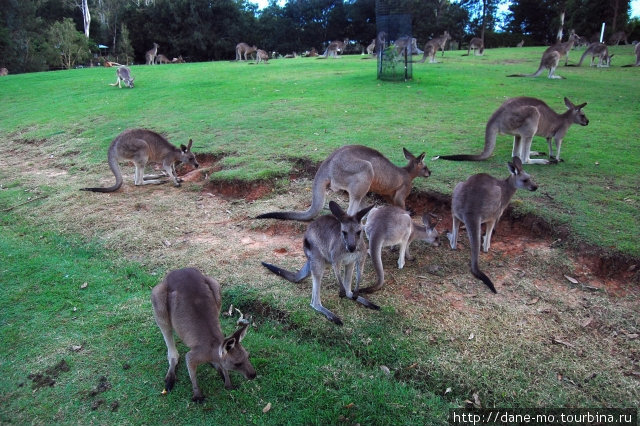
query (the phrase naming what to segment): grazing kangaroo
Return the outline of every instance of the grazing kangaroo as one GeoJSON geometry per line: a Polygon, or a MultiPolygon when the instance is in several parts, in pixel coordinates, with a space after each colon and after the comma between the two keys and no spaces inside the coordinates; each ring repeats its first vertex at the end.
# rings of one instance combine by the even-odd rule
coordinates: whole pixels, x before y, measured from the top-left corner
{"type": "Polygon", "coordinates": [[[110,84],[112,86],[118,85],[119,88],[121,88],[121,83],[124,82],[125,86],[130,88],[134,88],[134,81],[135,77],[131,77],[130,69],[125,66],[121,66],[116,69],[116,74],[117,78],[116,83],[110,84]]]}
{"type": "Polygon", "coordinates": [[[152,49],[148,50],[145,54],[146,64],[149,65],[153,65],[155,64],[155,60],[159,46],[156,42],[153,43],[154,47],[152,49]]]}
{"type": "Polygon", "coordinates": [[[250,55],[254,53],[258,50],[256,46],[250,46],[246,43],[242,42],[237,44],[236,49],[236,61],[241,61],[243,56],[244,56],[244,60],[247,61],[247,55],[250,55]]]}
{"type": "Polygon", "coordinates": [[[587,104],[574,105],[567,97],[563,99],[568,110],[563,114],[557,114],[543,101],[535,98],[525,97],[516,97],[505,101],[492,115],[487,124],[485,132],[485,143],[483,153],[476,155],[450,155],[436,157],[441,159],[459,161],[478,161],[487,159],[494,151],[497,134],[506,134],[514,136],[512,156],[521,158],[525,164],[543,164],[556,163],[560,161],[560,152],[563,139],[570,126],[575,123],[585,127],[590,122],[582,110],[587,104]],[[531,144],[534,136],[541,136],[546,138],[549,148],[549,160],[541,159],[530,159],[530,155],[535,155],[539,153],[531,151],[531,144]],[[554,158],[551,142],[554,138],[556,147],[556,155],[554,158]]]}
{"type": "Polygon", "coordinates": [[[465,224],[469,238],[471,254],[471,271],[474,276],[484,282],[492,292],[497,293],[492,281],[479,269],[478,262],[481,242],[481,225],[485,224],[485,234],[482,249],[486,253],[489,249],[493,230],[518,187],[534,192],[538,187],[528,174],[523,171],[521,160],[517,157],[507,164],[511,175],[505,180],[500,180],[486,174],[478,174],[470,176],[466,181],[458,183],[455,187],[452,196],[452,232],[447,234],[452,249],[456,249],[459,226],[461,222],[465,224]]]}
{"type": "Polygon", "coordinates": [[[402,168],[394,165],[378,151],[361,145],[346,145],[334,151],[320,166],[314,178],[313,184],[311,205],[308,210],[301,212],[290,211],[265,213],[257,216],[258,219],[269,218],[308,221],[315,217],[323,208],[326,194],[325,193],[328,187],[335,191],[343,190],[349,193],[349,205],[347,211],[348,215],[353,215],[359,210],[361,201],[369,191],[388,197],[391,203],[404,209],[405,201],[411,190],[413,179],[419,176],[430,177],[430,171],[423,162],[425,152],[416,158],[403,147],[403,151],[408,164],[402,168]]]}
{"type": "Polygon", "coordinates": [[[263,61],[264,63],[268,63],[269,56],[267,52],[261,49],[258,49],[256,53],[257,62],[258,64],[263,61]]]}
{"type": "Polygon", "coordinates": [[[179,358],[173,334],[173,330],[190,350],[185,357],[193,392],[192,401],[203,401],[204,397],[198,385],[196,371],[199,364],[209,363],[214,366],[224,381],[225,389],[233,389],[228,371],[237,371],[250,381],[256,377],[256,372],[249,360],[249,353],[240,345],[248,330],[249,321],[239,322],[243,325],[229,337],[225,338],[220,325],[219,318],[221,307],[220,284],[214,279],[193,268],[185,268],[169,272],[162,282],[153,288],[151,298],[155,320],[163,335],[168,351],[169,368],[165,377],[165,391],[171,391],[176,381],[175,371],[179,358]]]}
{"type": "Polygon", "coordinates": [[[542,73],[544,69],[549,69],[548,78],[551,79],[564,79],[564,77],[554,74],[561,58],[565,55],[565,65],[567,65],[568,59],[568,54],[577,40],[578,42],[578,37],[575,33],[571,33],[568,41],[563,43],[557,43],[551,46],[544,51],[540,62],[539,68],[532,74],[516,74],[508,75],[508,77],[537,77],[542,73]]]}
{"type": "Polygon", "coordinates": [[[438,63],[435,59],[438,50],[442,50],[442,56],[444,56],[446,42],[451,39],[451,35],[446,30],[443,35],[439,37],[433,39],[427,42],[425,46],[422,59],[415,63],[424,63],[427,57],[431,58],[430,59],[429,63],[438,63]]]}
{"type": "Polygon", "coordinates": [[[377,281],[375,285],[360,289],[360,293],[371,293],[381,289],[384,282],[384,271],[381,258],[382,248],[386,246],[400,245],[399,255],[397,264],[399,269],[404,268],[405,260],[414,260],[409,251],[409,245],[416,239],[425,241],[435,246],[439,246],[438,233],[435,229],[436,224],[431,221],[431,217],[427,212],[422,216],[423,226],[413,222],[408,212],[396,206],[384,206],[372,209],[367,217],[365,232],[369,241],[369,251],[377,276],[377,281]]]}
{"type": "Polygon", "coordinates": [[[597,67],[609,67],[611,58],[615,55],[609,55],[607,46],[603,43],[596,42],[589,45],[581,57],[577,65],[579,67],[587,56],[591,54],[591,61],[590,66],[594,66],[594,60],[597,56],[598,60],[597,67]]]}
{"type": "Polygon", "coordinates": [[[162,54],[158,54],[155,59],[157,64],[169,64],[170,62],[168,58],[164,55],[162,54]]]}
{"type": "Polygon", "coordinates": [[[610,37],[609,41],[611,45],[619,45],[620,41],[624,41],[626,46],[628,43],[629,45],[627,35],[624,31],[619,31],[615,33],[610,37]]]}
{"type": "Polygon", "coordinates": [[[307,260],[304,266],[296,273],[285,270],[269,263],[261,262],[267,269],[291,282],[297,283],[310,275],[312,276],[312,292],[311,307],[326,316],[326,318],[338,325],[343,324],[340,318],[329,310],[322,306],[320,295],[323,274],[327,264],[331,264],[335,275],[340,287],[339,292],[341,297],[346,297],[359,303],[370,309],[380,309],[377,305],[358,295],[359,286],[363,265],[366,258],[366,244],[363,238],[361,220],[373,206],[358,211],[354,216],[344,212],[337,203],[332,201],[328,204],[332,214],[321,216],[309,224],[304,235],[303,246],[307,260]],[[356,268],[356,283],[354,291],[350,290],[354,267],[356,268]]]}
{"type": "Polygon", "coordinates": [[[482,56],[484,52],[484,44],[482,39],[475,37],[477,38],[472,38],[469,44],[469,46],[467,54],[462,56],[469,56],[472,48],[474,52],[474,56],[479,55],[477,56],[482,56]],[[476,54],[476,50],[477,48],[478,52],[476,54]]]}
{"type": "Polygon", "coordinates": [[[171,144],[162,136],[152,131],[145,129],[128,129],[119,134],[110,145],[108,152],[108,163],[116,179],[116,183],[110,187],[102,187],[84,188],[80,190],[98,192],[113,192],[119,189],[123,183],[123,179],[119,164],[120,161],[133,161],[135,168],[134,181],[136,185],[159,184],[167,181],[158,179],[166,175],[143,175],[146,164],[152,162],[161,163],[166,174],[173,181],[175,186],[179,187],[182,180],[176,176],[175,164],[180,162],[191,164],[195,169],[199,167],[194,154],[191,152],[192,140],[189,140],[188,146],[181,145],[179,149],[171,144]]]}

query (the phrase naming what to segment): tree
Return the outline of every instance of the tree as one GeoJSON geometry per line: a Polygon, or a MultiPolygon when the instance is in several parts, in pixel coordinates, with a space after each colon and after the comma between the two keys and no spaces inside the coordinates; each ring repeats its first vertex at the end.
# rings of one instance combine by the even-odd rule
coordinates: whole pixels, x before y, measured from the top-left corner
{"type": "Polygon", "coordinates": [[[76,63],[90,59],[90,52],[87,41],[83,34],[76,30],[73,20],[69,18],[66,18],[61,21],[53,23],[48,30],[49,39],[54,52],[54,57],[58,56],[58,63],[67,69],[73,68],[76,63]]]}
{"type": "Polygon", "coordinates": [[[80,10],[83,18],[84,34],[86,38],[89,38],[89,33],[91,21],[91,16],[88,4],[88,0],[68,0],[72,5],[80,10]]]}

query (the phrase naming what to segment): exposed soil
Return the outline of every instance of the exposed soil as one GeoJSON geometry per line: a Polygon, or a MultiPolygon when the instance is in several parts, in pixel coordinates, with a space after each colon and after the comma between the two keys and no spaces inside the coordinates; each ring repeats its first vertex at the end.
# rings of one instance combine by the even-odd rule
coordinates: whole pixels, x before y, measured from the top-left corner
{"type": "Polygon", "coordinates": [[[28,375],[28,379],[32,380],[33,383],[32,388],[37,389],[48,386],[50,387],[54,386],[57,378],[61,373],[70,371],[70,368],[64,359],[55,365],[46,369],[44,372],[32,373],[28,375]]]}

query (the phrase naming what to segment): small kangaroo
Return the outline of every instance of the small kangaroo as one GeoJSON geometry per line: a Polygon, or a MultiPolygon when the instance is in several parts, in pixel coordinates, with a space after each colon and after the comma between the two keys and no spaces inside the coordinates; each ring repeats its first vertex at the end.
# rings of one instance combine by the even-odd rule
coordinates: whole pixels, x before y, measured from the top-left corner
{"type": "Polygon", "coordinates": [[[320,295],[323,274],[327,264],[331,264],[340,288],[339,293],[340,297],[346,297],[359,303],[370,309],[380,309],[377,305],[358,295],[359,286],[363,264],[366,258],[366,244],[363,238],[361,220],[374,206],[368,207],[359,211],[353,216],[343,211],[337,203],[330,201],[329,206],[332,215],[322,215],[309,224],[304,235],[303,246],[307,260],[303,267],[296,273],[285,270],[269,263],[261,262],[267,269],[291,282],[297,283],[310,275],[312,276],[312,292],[311,307],[325,316],[329,320],[338,325],[343,324],[340,318],[322,305],[320,295]],[[356,283],[354,291],[350,290],[354,267],[356,268],[356,283]]]}
{"type": "Polygon", "coordinates": [[[469,56],[472,49],[473,49],[473,55],[476,56],[476,55],[481,56],[484,54],[484,44],[482,39],[476,37],[471,39],[468,50],[467,54],[462,56],[469,56]],[[476,51],[477,48],[477,53],[476,51]]]}
{"type": "Polygon", "coordinates": [[[523,38],[519,43],[516,44],[516,47],[523,47],[525,42],[523,38]]]}
{"type": "Polygon", "coordinates": [[[393,164],[379,152],[371,148],[359,145],[346,145],[334,151],[320,166],[314,178],[313,184],[311,205],[308,210],[301,212],[290,211],[265,213],[255,217],[259,219],[270,218],[292,220],[308,221],[315,217],[323,207],[328,186],[335,191],[343,190],[349,193],[349,205],[346,214],[353,215],[359,210],[361,201],[369,191],[388,197],[391,203],[404,209],[405,205],[405,200],[411,191],[413,179],[419,176],[430,177],[430,171],[423,162],[425,152],[416,158],[403,147],[404,154],[409,164],[401,168],[393,164]]]}
{"type": "Polygon", "coordinates": [[[181,179],[176,176],[175,164],[180,162],[191,164],[195,169],[199,167],[194,154],[191,152],[192,140],[189,140],[188,146],[181,145],[179,149],[171,144],[162,136],[152,131],[145,129],[128,129],[119,134],[110,145],[108,152],[108,163],[116,179],[116,183],[110,187],[102,187],[84,188],[80,190],[98,192],[113,192],[119,189],[123,183],[123,179],[119,164],[120,161],[133,161],[135,168],[134,181],[136,185],[159,184],[167,181],[158,179],[166,175],[143,175],[146,164],[153,162],[162,164],[167,176],[172,179],[176,187],[180,186],[181,179]]]}
{"type": "Polygon", "coordinates": [[[173,334],[173,329],[180,339],[190,350],[185,357],[193,392],[192,401],[202,402],[205,398],[198,385],[196,371],[199,364],[208,363],[215,367],[224,381],[225,389],[229,390],[233,388],[228,371],[236,371],[244,375],[249,380],[256,378],[256,372],[249,360],[249,353],[240,345],[248,330],[249,322],[245,319],[240,328],[229,337],[225,338],[220,325],[219,318],[221,307],[220,284],[214,279],[193,268],[185,268],[169,272],[162,282],[153,288],[151,298],[155,320],[163,335],[168,351],[169,368],[165,377],[165,391],[171,391],[176,381],[175,371],[179,358],[173,334]]]}
{"type": "Polygon", "coordinates": [[[8,70],[6,67],[2,67],[1,69],[0,67],[0,76],[5,76],[9,75],[9,71],[8,70]]]}
{"type": "Polygon", "coordinates": [[[125,86],[130,88],[134,88],[134,81],[135,77],[131,77],[131,73],[129,68],[125,66],[121,66],[116,69],[116,74],[117,78],[116,82],[109,86],[114,86],[118,85],[119,88],[121,88],[121,83],[124,82],[125,86]]]}
{"type": "Polygon", "coordinates": [[[153,65],[155,64],[155,60],[159,46],[156,42],[153,43],[154,47],[153,48],[149,50],[145,53],[146,65],[153,65]]]}
{"type": "Polygon", "coordinates": [[[268,62],[269,56],[267,52],[261,49],[258,49],[256,53],[257,63],[264,62],[266,65],[268,62]]]}
{"type": "Polygon", "coordinates": [[[169,64],[170,62],[168,58],[164,55],[162,54],[158,54],[155,59],[156,63],[159,64],[169,64]]]}
{"type": "Polygon", "coordinates": [[[565,59],[565,66],[567,65],[569,52],[573,46],[579,39],[575,33],[571,33],[567,42],[561,43],[557,43],[547,48],[543,53],[538,70],[531,74],[511,74],[506,77],[536,77],[540,75],[544,69],[549,69],[548,78],[551,79],[562,79],[566,78],[555,74],[555,72],[560,60],[564,55],[565,59]]]}
{"type": "Polygon", "coordinates": [[[435,59],[438,50],[442,50],[442,56],[444,56],[446,42],[452,38],[448,32],[449,31],[444,31],[443,35],[439,37],[433,39],[427,42],[425,46],[422,59],[415,63],[424,63],[427,57],[431,58],[430,59],[429,63],[438,63],[435,59]]]}
{"type": "Polygon", "coordinates": [[[236,61],[241,61],[243,56],[245,61],[247,61],[247,55],[250,55],[254,53],[258,50],[256,46],[250,46],[246,43],[242,42],[237,44],[236,49],[236,61]]]}
{"type": "Polygon", "coordinates": [[[579,67],[587,56],[591,54],[591,61],[590,66],[594,66],[594,60],[597,56],[598,61],[597,67],[609,67],[611,58],[615,55],[609,55],[607,46],[603,43],[596,42],[590,44],[585,51],[581,57],[577,65],[579,67]]]}
{"type": "Polygon", "coordinates": [[[505,101],[492,115],[487,124],[485,132],[485,144],[483,152],[477,155],[450,155],[436,157],[441,159],[459,161],[478,161],[487,159],[494,151],[497,134],[506,134],[514,136],[512,156],[521,158],[525,164],[546,164],[560,162],[560,152],[563,139],[570,126],[575,123],[585,127],[590,122],[582,110],[587,104],[574,105],[567,97],[563,99],[568,110],[563,114],[557,114],[543,101],[535,98],[525,97],[516,97],[505,101]],[[529,155],[539,155],[531,150],[531,145],[534,136],[541,136],[546,138],[549,148],[549,160],[541,159],[531,159],[529,155]],[[554,158],[551,139],[555,139],[556,155],[554,158]]]}
{"type": "Polygon", "coordinates": [[[422,217],[424,227],[413,222],[408,212],[396,206],[384,206],[372,209],[367,217],[365,232],[369,242],[369,253],[377,275],[377,281],[375,285],[360,289],[360,293],[370,293],[380,290],[384,283],[384,271],[381,258],[382,248],[386,246],[400,245],[399,255],[397,264],[399,269],[404,268],[405,260],[414,260],[409,251],[409,245],[416,239],[425,241],[435,246],[439,246],[438,233],[435,229],[436,224],[431,221],[431,216],[426,212],[422,217]]]}
{"type": "Polygon", "coordinates": [[[493,230],[518,187],[532,191],[537,190],[537,186],[528,173],[523,171],[521,160],[517,157],[507,164],[511,175],[505,180],[500,180],[486,174],[478,174],[470,176],[466,181],[458,183],[455,187],[452,196],[452,232],[447,234],[452,249],[456,249],[459,226],[461,222],[465,224],[469,238],[471,254],[471,271],[473,276],[483,281],[493,293],[497,293],[492,281],[479,269],[478,262],[481,240],[481,225],[485,224],[485,234],[482,247],[484,252],[488,252],[493,230]]]}

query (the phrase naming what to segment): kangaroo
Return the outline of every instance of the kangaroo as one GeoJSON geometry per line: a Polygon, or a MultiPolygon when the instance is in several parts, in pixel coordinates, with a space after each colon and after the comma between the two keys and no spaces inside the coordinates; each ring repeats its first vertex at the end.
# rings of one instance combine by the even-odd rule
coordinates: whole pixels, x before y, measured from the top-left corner
{"type": "Polygon", "coordinates": [[[349,193],[349,205],[346,214],[353,215],[359,210],[361,201],[369,191],[388,197],[393,204],[404,209],[405,201],[411,190],[413,179],[419,176],[430,177],[430,171],[423,162],[425,152],[416,158],[403,147],[403,151],[408,164],[402,168],[394,165],[378,151],[361,145],[346,145],[334,151],[320,166],[314,178],[313,185],[311,206],[305,212],[272,212],[259,215],[258,219],[269,218],[308,221],[315,217],[324,206],[326,191],[328,187],[335,191],[343,190],[349,193]]]}
{"type": "Polygon", "coordinates": [[[625,42],[625,45],[629,44],[627,34],[623,31],[619,31],[615,33],[614,33],[609,40],[609,44],[618,46],[620,42],[623,41],[625,42]]]}
{"type": "Polygon", "coordinates": [[[173,329],[180,339],[190,350],[185,357],[193,392],[192,400],[200,402],[205,399],[198,385],[196,371],[199,364],[209,363],[215,367],[224,381],[225,389],[229,390],[233,388],[228,371],[236,371],[244,375],[249,380],[256,378],[256,372],[249,360],[249,354],[241,344],[248,330],[249,321],[239,322],[243,325],[229,337],[225,338],[220,325],[219,318],[221,307],[220,284],[214,279],[193,268],[184,268],[169,272],[161,283],[153,288],[151,298],[155,320],[163,335],[168,351],[169,368],[165,377],[165,391],[171,391],[176,381],[175,371],[179,358],[173,334],[173,329]]]}
{"type": "Polygon", "coordinates": [[[589,45],[581,57],[577,65],[579,67],[587,56],[591,54],[591,62],[590,66],[594,66],[594,60],[597,56],[598,60],[597,67],[609,67],[611,58],[615,55],[609,55],[607,46],[603,43],[596,42],[589,45]]]}
{"type": "Polygon", "coordinates": [[[486,174],[478,174],[470,176],[466,181],[458,183],[455,187],[452,196],[452,232],[447,233],[451,248],[455,250],[457,246],[457,239],[459,227],[461,222],[465,224],[470,243],[471,257],[471,272],[473,276],[483,281],[493,293],[497,292],[491,280],[479,269],[478,262],[481,240],[481,225],[485,223],[485,235],[483,241],[482,250],[488,253],[493,230],[518,187],[536,192],[537,186],[528,173],[523,171],[521,160],[517,157],[513,157],[512,162],[507,163],[511,175],[505,180],[500,180],[486,174]]]}
{"type": "Polygon", "coordinates": [[[162,54],[158,54],[155,59],[156,63],[159,64],[169,64],[170,62],[168,58],[164,55],[162,54]]]}
{"type": "Polygon", "coordinates": [[[640,66],[640,42],[638,43],[636,43],[634,49],[634,53],[636,56],[636,60],[635,64],[622,65],[624,66],[622,67],[629,67],[640,66]]]}
{"type": "Polygon", "coordinates": [[[442,49],[442,56],[444,56],[445,46],[447,41],[451,39],[451,37],[448,31],[444,31],[444,34],[427,42],[425,46],[422,59],[415,63],[424,63],[427,57],[431,58],[430,59],[430,63],[437,63],[435,56],[438,50],[442,49]]]}
{"type": "Polygon", "coordinates": [[[522,47],[524,46],[524,42],[525,42],[523,38],[519,43],[517,43],[516,47],[522,47]]]}
{"type": "Polygon", "coordinates": [[[484,52],[484,44],[482,39],[476,37],[471,39],[468,50],[467,54],[462,56],[469,56],[472,48],[474,52],[474,56],[479,55],[477,56],[482,56],[484,52]],[[477,53],[476,51],[477,48],[477,53]]]}
{"type": "Polygon", "coordinates": [[[263,49],[258,49],[256,54],[257,62],[258,64],[263,61],[265,64],[268,63],[269,56],[266,51],[262,50],[263,49]]]}
{"type": "Polygon", "coordinates": [[[247,61],[247,55],[250,55],[254,53],[258,50],[256,46],[250,46],[246,43],[242,42],[237,44],[236,49],[236,61],[241,61],[243,56],[244,56],[244,60],[247,61]]]}
{"type": "Polygon", "coordinates": [[[114,86],[118,85],[119,88],[121,88],[121,83],[124,82],[125,86],[130,88],[134,88],[134,81],[135,77],[131,77],[130,69],[125,66],[121,66],[116,69],[116,74],[117,78],[116,82],[109,85],[114,86]]]}
{"type": "Polygon", "coordinates": [[[566,78],[555,74],[555,72],[560,60],[564,55],[565,59],[565,67],[568,62],[568,54],[574,44],[578,39],[578,37],[575,33],[571,33],[568,41],[563,43],[557,43],[547,48],[543,53],[539,67],[533,74],[514,74],[506,76],[508,77],[538,77],[543,72],[544,68],[549,70],[548,77],[550,79],[562,79],[566,78]]]}
{"type": "Polygon", "coordinates": [[[9,71],[8,70],[6,67],[2,67],[1,69],[0,67],[0,76],[5,76],[9,75],[9,71]]]}
{"type": "Polygon", "coordinates": [[[349,41],[347,38],[343,41],[331,41],[327,47],[324,53],[317,59],[325,59],[329,57],[337,58],[339,53],[344,51],[346,45],[349,41]]]}
{"type": "Polygon", "coordinates": [[[185,63],[185,61],[182,56],[183,55],[179,55],[177,58],[175,57],[170,61],[173,63],[185,63]]]}
{"type": "Polygon", "coordinates": [[[445,160],[464,161],[478,161],[487,159],[494,151],[497,134],[506,134],[514,136],[512,156],[521,158],[525,164],[545,164],[561,162],[560,152],[563,139],[570,126],[575,123],[585,127],[590,122],[582,110],[587,104],[574,105],[566,96],[564,101],[568,111],[563,114],[557,114],[543,101],[535,98],[525,97],[516,97],[505,101],[490,117],[485,130],[485,144],[483,152],[477,155],[450,155],[437,157],[445,160]],[[549,160],[541,159],[530,159],[530,155],[538,155],[538,152],[531,152],[531,145],[534,136],[546,137],[549,148],[549,160]],[[555,141],[556,149],[556,156],[554,157],[551,143],[552,137],[555,141]]]}
{"type": "Polygon", "coordinates": [[[162,163],[164,170],[169,178],[173,180],[175,186],[179,187],[182,180],[176,176],[175,164],[180,162],[191,164],[195,169],[199,167],[194,154],[191,152],[192,140],[189,140],[188,146],[182,145],[178,148],[169,143],[164,137],[152,131],[145,129],[128,129],[119,134],[113,141],[108,149],[108,162],[117,182],[111,187],[102,187],[84,188],[80,190],[98,192],[113,192],[119,189],[123,183],[123,179],[119,164],[120,161],[133,161],[135,168],[134,181],[136,185],[159,184],[167,181],[158,179],[165,175],[143,175],[146,164],[151,162],[162,163]]]}
{"type": "Polygon", "coordinates": [[[409,245],[416,239],[422,240],[435,246],[439,246],[438,233],[435,229],[435,223],[431,221],[430,216],[427,212],[422,217],[424,227],[413,222],[408,212],[396,206],[384,206],[372,209],[367,217],[365,232],[369,242],[369,253],[377,275],[377,281],[375,285],[360,289],[360,293],[371,293],[381,289],[384,282],[384,271],[381,258],[382,248],[386,246],[400,245],[399,255],[397,264],[399,269],[404,268],[405,260],[414,260],[409,251],[409,245]]]}
{"type": "Polygon", "coordinates": [[[156,42],[153,43],[154,47],[153,48],[149,50],[145,53],[146,65],[153,65],[155,64],[155,60],[159,46],[156,42]]]}
{"type": "Polygon", "coordinates": [[[376,40],[375,37],[367,47],[366,50],[368,55],[374,55],[374,53],[376,45],[376,40]]]}
{"type": "Polygon", "coordinates": [[[304,235],[303,246],[307,260],[303,267],[296,273],[285,270],[277,266],[265,262],[261,262],[267,269],[291,282],[298,283],[310,275],[312,276],[312,290],[311,307],[325,316],[329,320],[338,325],[343,324],[340,318],[322,305],[320,295],[323,274],[327,264],[331,264],[335,275],[340,287],[339,292],[340,297],[346,297],[357,302],[370,309],[380,309],[377,305],[358,295],[359,286],[363,264],[366,258],[366,244],[363,238],[361,220],[374,206],[370,206],[359,211],[354,216],[344,212],[336,202],[330,201],[329,206],[332,215],[322,215],[309,224],[304,235]],[[350,290],[354,267],[356,268],[356,280],[355,291],[350,290]]]}
{"type": "Polygon", "coordinates": [[[395,42],[396,53],[403,56],[406,54],[410,55],[425,53],[417,47],[417,41],[415,37],[404,36],[399,38],[395,42]]]}

